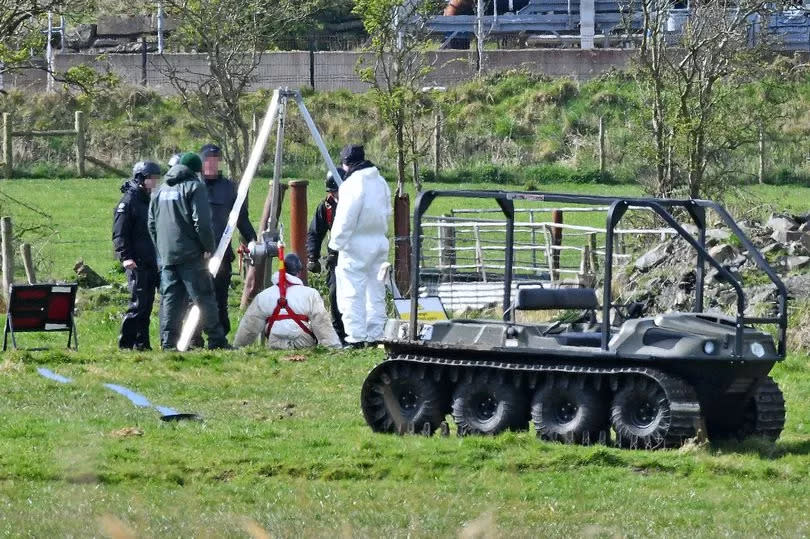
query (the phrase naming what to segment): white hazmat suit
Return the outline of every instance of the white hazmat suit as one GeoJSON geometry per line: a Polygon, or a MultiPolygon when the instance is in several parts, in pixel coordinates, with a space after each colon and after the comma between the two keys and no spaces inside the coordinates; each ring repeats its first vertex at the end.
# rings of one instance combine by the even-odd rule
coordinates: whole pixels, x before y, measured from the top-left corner
{"type": "Polygon", "coordinates": [[[381,265],[388,260],[389,242],[387,238],[388,223],[392,210],[390,189],[376,167],[371,166],[354,171],[339,187],[339,200],[331,231],[329,247],[339,252],[337,266],[335,270],[338,307],[342,315],[347,343],[373,342],[382,339],[386,317],[385,284],[377,278],[381,265]]]}
{"type": "MultiPolygon", "coordinates": [[[[299,277],[287,274],[287,284],[286,297],[288,306],[297,314],[308,317],[308,322],[304,322],[310,329],[315,337],[307,333],[293,320],[288,319],[275,321],[267,338],[266,344],[269,349],[294,349],[311,347],[317,345],[339,348],[341,343],[332,325],[330,316],[318,291],[303,285],[299,277]]],[[[272,278],[274,285],[259,293],[250,304],[240,322],[234,341],[234,346],[239,347],[246,346],[253,343],[265,329],[268,317],[272,315],[277,305],[280,296],[279,275],[277,271],[272,278]]],[[[282,315],[287,312],[282,310],[282,315]]]]}

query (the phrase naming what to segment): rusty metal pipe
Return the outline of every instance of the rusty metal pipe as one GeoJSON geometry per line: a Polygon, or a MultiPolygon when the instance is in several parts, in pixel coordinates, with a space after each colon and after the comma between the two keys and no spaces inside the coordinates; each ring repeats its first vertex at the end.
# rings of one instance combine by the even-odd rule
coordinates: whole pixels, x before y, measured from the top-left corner
{"type": "Polygon", "coordinates": [[[395,271],[394,275],[397,286],[404,297],[409,297],[411,279],[410,278],[410,253],[411,249],[410,230],[410,205],[409,196],[406,192],[401,195],[395,196],[394,207],[394,226],[395,244],[394,263],[395,271]]]}
{"type": "Polygon", "coordinates": [[[301,273],[299,276],[306,285],[307,280],[307,271],[306,266],[307,254],[306,250],[307,218],[307,192],[308,180],[292,180],[288,182],[290,190],[290,244],[291,250],[297,254],[304,263],[301,273]]]}

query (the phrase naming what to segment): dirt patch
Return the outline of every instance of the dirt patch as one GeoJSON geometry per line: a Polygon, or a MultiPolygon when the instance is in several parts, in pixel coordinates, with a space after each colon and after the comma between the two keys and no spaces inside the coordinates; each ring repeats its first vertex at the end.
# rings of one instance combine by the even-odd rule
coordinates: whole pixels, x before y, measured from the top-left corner
{"type": "Polygon", "coordinates": [[[144,432],[143,429],[136,427],[125,427],[111,432],[110,435],[114,437],[123,438],[130,437],[143,436],[144,432]]]}
{"type": "Polygon", "coordinates": [[[104,535],[113,539],[135,539],[136,535],[129,525],[113,515],[106,514],[98,518],[98,523],[101,530],[104,535]]]}

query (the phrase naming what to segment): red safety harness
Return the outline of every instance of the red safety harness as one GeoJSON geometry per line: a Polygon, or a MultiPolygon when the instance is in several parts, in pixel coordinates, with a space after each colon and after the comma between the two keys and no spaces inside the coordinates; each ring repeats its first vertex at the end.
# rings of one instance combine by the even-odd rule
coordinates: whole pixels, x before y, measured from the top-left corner
{"type": "Polygon", "coordinates": [[[334,213],[337,201],[332,194],[329,194],[326,200],[325,208],[327,227],[331,229],[332,224],[334,219],[334,213]]]}
{"type": "Polygon", "coordinates": [[[279,247],[279,280],[278,284],[279,290],[279,298],[272,314],[266,319],[265,336],[269,337],[273,325],[276,321],[287,320],[293,320],[304,332],[317,340],[313,332],[304,322],[309,322],[309,317],[305,315],[300,315],[294,312],[287,302],[286,293],[288,287],[297,286],[297,283],[287,284],[286,271],[284,263],[284,246],[280,242],[279,247]],[[286,312],[283,315],[282,310],[286,312]]]}

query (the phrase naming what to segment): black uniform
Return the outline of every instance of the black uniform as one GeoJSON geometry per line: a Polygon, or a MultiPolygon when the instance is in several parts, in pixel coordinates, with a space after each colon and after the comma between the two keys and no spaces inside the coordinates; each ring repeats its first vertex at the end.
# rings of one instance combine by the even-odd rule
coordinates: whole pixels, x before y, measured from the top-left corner
{"type": "MultiPolygon", "coordinates": [[[[227,225],[229,215],[237,197],[237,185],[225,177],[220,173],[216,179],[205,179],[211,210],[211,219],[215,242],[218,244],[227,225]]],[[[223,257],[222,263],[217,274],[214,279],[215,295],[221,324],[226,334],[230,332],[230,324],[228,314],[228,293],[231,281],[234,253],[230,244],[223,257]]],[[[237,228],[245,242],[254,241],[258,237],[248,217],[247,206],[243,204],[237,222],[237,228]]]]}
{"type": "Polygon", "coordinates": [[[150,198],[146,190],[133,180],[129,180],[121,188],[123,195],[114,212],[112,235],[113,244],[118,259],[122,262],[130,259],[135,261],[137,268],[126,270],[131,297],[130,304],[123,319],[119,340],[119,348],[150,349],[149,322],[159,278],[155,247],[149,235],[147,224],[150,198]]]}
{"type": "MultiPolygon", "coordinates": [[[[309,227],[307,237],[307,254],[310,261],[319,260],[323,241],[327,233],[331,229],[338,201],[330,192],[325,200],[320,203],[316,210],[309,227]]],[[[345,332],[342,321],[342,317],[337,305],[335,269],[339,253],[327,247],[327,258],[326,262],[327,278],[327,284],[329,288],[330,310],[333,326],[342,343],[345,338],[345,332]]]]}

